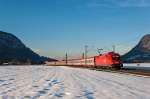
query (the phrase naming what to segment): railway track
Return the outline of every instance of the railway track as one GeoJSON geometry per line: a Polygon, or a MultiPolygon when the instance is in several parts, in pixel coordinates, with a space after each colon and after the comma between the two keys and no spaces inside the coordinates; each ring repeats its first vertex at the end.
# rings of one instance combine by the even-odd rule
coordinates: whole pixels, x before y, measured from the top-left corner
{"type": "MultiPolygon", "coordinates": [[[[83,66],[76,66],[70,65],[72,66],[68,65],[66,66],[69,67],[78,68],[87,69],[99,71],[110,72],[114,73],[127,74],[134,74],[139,75],[150,76],[150,71],[149,70],[145,70],[131,69],[124,68],[118,69],[112,69],[108,68],[110,69],[106,68],[108,69],[104,68],[94,68],[83,66]]],[[[56,65],[59,66],[61,65],[56,65]]]]}
{"type": "Polygon", "coordinates": [[[150,71],[146,70],[142,70],[132,69],[127,69],[123,68],[118,70],[114,69],[103,69],[95,68],[91,68],[89,69],[99,71],[110,72],[114,73],[127,74],[134,74],[139,75],[150,76],[150,71]]]}

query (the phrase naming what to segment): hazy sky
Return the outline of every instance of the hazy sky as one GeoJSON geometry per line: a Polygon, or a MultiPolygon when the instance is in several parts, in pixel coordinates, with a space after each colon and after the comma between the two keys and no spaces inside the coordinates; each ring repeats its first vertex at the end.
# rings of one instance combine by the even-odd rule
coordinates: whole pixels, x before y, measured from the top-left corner
{"type": "Polygon", "coordinates": [[[143,35],[150,33],[150,0],[0,0],[0,30],[12,33],[21,39],[26,45],[42,55],[54,57],[63,57],[67,51],[70,57],[75,56],[79,56],[84,50],[84,46],[88,45],[89,54],[96,53],[96,48],[102,48],[106,51],[109,51],[112,47],[112,45],[116,45],[116,51],[123,54],[129,50],[138,43],[138,42],[143,35]]]}

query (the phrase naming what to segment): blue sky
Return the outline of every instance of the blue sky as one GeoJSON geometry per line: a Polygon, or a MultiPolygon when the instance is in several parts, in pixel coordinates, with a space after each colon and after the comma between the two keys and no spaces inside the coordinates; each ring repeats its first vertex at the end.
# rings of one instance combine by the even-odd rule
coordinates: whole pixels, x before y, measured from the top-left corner
{"type": "Polygon", "coordinates": [[[122,54],[128,51],[137,44],[141,37],[146,34],[150,33],[150,0],[0,0],[0,30],[12,33],[18,37],[29,47],[41,55],[49,56],[55,58],[64,58],[66,51],[69,55],[69,57],[79,57],[84,50],[84,46],[88,45],[89,55],[93,54],[97,54],[96,49],[99,48],[103,48],[106,52],[111,50],[112,45],[116,45],[116,51],[122,54]]]}

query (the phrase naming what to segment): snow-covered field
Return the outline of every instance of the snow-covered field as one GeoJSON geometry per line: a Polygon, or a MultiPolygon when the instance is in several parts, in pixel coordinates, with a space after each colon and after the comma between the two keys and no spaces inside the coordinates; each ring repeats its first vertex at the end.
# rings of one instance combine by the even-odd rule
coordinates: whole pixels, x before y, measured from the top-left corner
{"type": "Polygon", "coordinates": [[[0,68],[0,99],[150,99],[150,77],[136,75],[130,74],[131,75],[124,74],[105,72],[92,70],[76,68],[72,68],[61,66],[63,67],[47,66],[14,66],[9,66],[3,67],[5,66],[1,67],[0,68]]]}
{"type": "Polygon", "coordinates": [[[124,69],[125,68],[132,69],[145,70],[150,70],[150,63],[130,63],[126,64],[123,64],[124,69]]]}

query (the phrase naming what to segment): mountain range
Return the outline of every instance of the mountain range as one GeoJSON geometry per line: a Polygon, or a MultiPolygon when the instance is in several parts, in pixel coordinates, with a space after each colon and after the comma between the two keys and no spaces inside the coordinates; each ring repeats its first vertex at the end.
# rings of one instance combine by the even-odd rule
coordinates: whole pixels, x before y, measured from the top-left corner
{"type": "Polygon", "coordinates": [[[48,61],[52,61],[56,59],[53,59],[42,56],[39,55],[30,49],[31,48],[26,47],[26,45],[22,43],[23,42],[14,35],[13,34],[1,31],[0,32],[0,64],[15,64],[13,65],[20,64],[41,64],[48,60],[48,61]]]}
{"type": "Polygon", "coordinates": [[[122,60],[125,62],[131,63],[135,62],[133,63],[137,62],[141,62],[139,63],[144,62],[150,62],[150,34],[146,34],[148,35],[143,36],[139,43],[132,49],[130,50],[132,51],[130,51],[124,55],[122,56],[122,60]]]}
{"type": "MultiPolygon", "coordinates": [[[[46,61],[57,61],[54,59],[42,56],[39,55],[26,46],[21,40],[11,33],[7,33],[7,32],[0,31],[0,64],[6,64],[4,63],[11,64],[15,64],[13,65],[20,64],[42,64],[46,61]]],[[[150,62],[150,34],[148,34],[142,37],[142,38],[136,46],[127,53],[121,57],[123,61],[123,62],[127,63],[144,62],[150,62]]]]}

